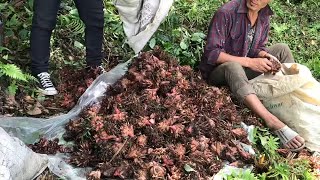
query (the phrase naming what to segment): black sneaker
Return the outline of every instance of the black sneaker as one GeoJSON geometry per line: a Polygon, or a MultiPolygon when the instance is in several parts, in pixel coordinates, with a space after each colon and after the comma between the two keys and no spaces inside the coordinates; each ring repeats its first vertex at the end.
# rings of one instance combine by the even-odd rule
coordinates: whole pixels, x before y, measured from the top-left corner
{"type": "Polygon", "coordinates": [[[53,84],[51,80],[50,79],[50,74],[46,72],[42,72],[37,75],[37,78],[39,82],[39,88],[41,92],[45,95],[54,95],[58,94],[58,93],[53,84]]]}
{"type": "Polygon", "coordinates": [[[96,68],[99,70],[100,74],[102,74],[107,73],[107,72],[103,66],[101,65],[96,68]]]}
{"type": "Polygon", "coordinates": [[[86,67],[86,70],[90,73],[92,73],[96,76],[98,76],[107,72],[103,66],[101,65],[97,66],[90,66],[86,67]]]}

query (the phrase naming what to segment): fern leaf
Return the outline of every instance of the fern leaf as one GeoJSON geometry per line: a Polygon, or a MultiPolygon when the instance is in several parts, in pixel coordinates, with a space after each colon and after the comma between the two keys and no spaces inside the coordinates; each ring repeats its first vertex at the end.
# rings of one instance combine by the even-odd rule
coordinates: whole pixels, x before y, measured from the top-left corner
{"type": "Polygon", "coordinates": [[[27,81],[27,80],[25,76],[21,70],[20,68],[13,64],[2,64],[4,65],[0,66],[0,71],[5,75],[11,78],[16,80],[27,81]]]}
{"type": "Polygon", "coordinates": [[[35,81],[36,83],[37,79],[35,77],[30,74],[26,73],[24,73],[24,75],[27,81],[35,81]]]}

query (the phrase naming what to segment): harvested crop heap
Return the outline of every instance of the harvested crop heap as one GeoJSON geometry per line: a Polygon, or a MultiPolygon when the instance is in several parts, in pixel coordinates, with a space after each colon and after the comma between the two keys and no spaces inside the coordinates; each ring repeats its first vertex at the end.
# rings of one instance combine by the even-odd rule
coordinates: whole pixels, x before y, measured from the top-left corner
{"type": "Polygon", "coordinates": [[[62,68],[64,69],[59,70],[58,77],[56,81],[58,85],[57,87],[59,94],[51,97],[46,97],[43,101],[41,98],[33,97],[29,96],[22,90],[17,93],[15,97],[13,96],[9,98],[2,92],[0,87],[0,115],[13,116],[25,116],[27,115],[35,117],[46,117],[60,113],[64,112],[68,112],[77,102],[79,98],[91,84],[98,75],[100,75],[99,69],[81,69],[81,70],[69,67],[62,68]]]}
{"type": "Polygon", "coordinates": [[[235,139],[247,143],[246,134],[240,126],[240,122],[244,120],[238,113],[226,90],[209,86],[201,79],[199,74],[194,72],[189,66],[179,66],[176,61],[163,54],[160,50],[156,50],[152,53],[148,52],[143,54],[133,62],[127,74],[108,91],[108,95],[103,101],[100,106],[96,105],[84,111],[80,118],[68,124],[65,139],[74,140],[76,145],[70,162],[78,166],[84,167],[88,166],[95,167],[90,176],[96,179],[102,178],[122,178],[147,179],[151,178],[186,179],[203,178],[210,177],[219,171],[222,165],[222,160],[227,160],[235,164],[241,164],[241,162],[253,162],[252,157],[242,149],[235,139]]]}
{"type": "Polygon", "coordinates": [[[60,152],[61,153],[65,153],[72,152],[72,149],[70,148],[65,147],[61,145],[59,145],[59,141],[58,139],[50,140],[44,138],[40,138],[39,142],[38,142],[34,144],[30,144],[29,146],[34,152],[44,154],[52,154],[52,155],[60,152]]]}
{"type": "Polygon", "coordinates": [[[80,97],[91,84],[100,73],[98,68],[94,69],[81,69],[81,70],[68,67],[63,68],[59,73],[59,80],[61,81],[57,87],[59,94],[56,99],[47,99],[45,103],[44,104],[45,107],[56,106],[63,108],[66,110],[70,110],[77,102],[80,97]]]}

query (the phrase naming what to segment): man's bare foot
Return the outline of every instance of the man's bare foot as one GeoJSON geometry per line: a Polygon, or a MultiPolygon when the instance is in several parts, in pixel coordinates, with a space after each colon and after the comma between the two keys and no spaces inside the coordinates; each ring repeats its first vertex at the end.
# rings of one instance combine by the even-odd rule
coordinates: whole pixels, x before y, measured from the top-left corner
{"type": "Polygon", "coordinates": [[[274,131],[275,133],[279,138],[284,147],[284,148],[292,150],[298,150],[305,145],[305,140],[299,135],[294,131],[288,127],[279,120],[277,120],[271,125],[266,124],[270,129],[274,131]],[[279,122],[276,122],[277,121],[279,122]]]}
{"type": "Polygon", "coordinates": [[[278,136],[278,137],[285,148],[289,149],[292,151],[300,151],[305,145],[305,141],[298,133],[294,131],[290,128],[287,126],[285,126],[273,132],[278,136]]]}

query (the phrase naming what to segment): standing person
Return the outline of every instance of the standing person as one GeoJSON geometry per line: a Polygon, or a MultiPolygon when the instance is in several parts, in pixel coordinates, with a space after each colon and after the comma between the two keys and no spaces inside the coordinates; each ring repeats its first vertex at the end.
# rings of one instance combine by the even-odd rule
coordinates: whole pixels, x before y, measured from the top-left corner
{"type": "Polygon", "coordinates": [[[304,139],[294,131],[283,123],[275,116],[268,111],[257,97],[253,88],[249,80],[263,73],[271,72],[272,63],[267,59],[271,59],[283,63],[293,63],[294,61],[292,54],[289,48],[286,44],[276,44],[267,48],[266,45],[268,38],[270,23],[270,17],[273,13],[268,4],[272,1],[270,0],[232,0],[218,9],[211,22],[207,38],[207,43],[205,47],[204,52],[199,68],[204,78],[209,84],[217,86],[227,85],[239,100],[240,102],[244,102],[250,109],[264,120],[266,124],[279,138],[284,147],[293,151],[300,151],[304,146],[304,139]]]}
{"type": "MultiPolygon", "coordinates": [[[[32,26],[30,44],[31,42],[31,72],[39,81],[39,87],[44,95],[54,95],[58,93],[51,80],[48,72],[50,53],[50,40],[52,32],[56,25],[57,15],[61,0],[34,0],[34,12],[32,26]]],[[[102,68],[101,64],[102,60],[102,53],[103,31],[104,23],[103,0],[74,0],[76,6],[78,10],[81,19],[85,25],[85,35],[86,57],[87,66],[94,68],[102,68]]]]}

